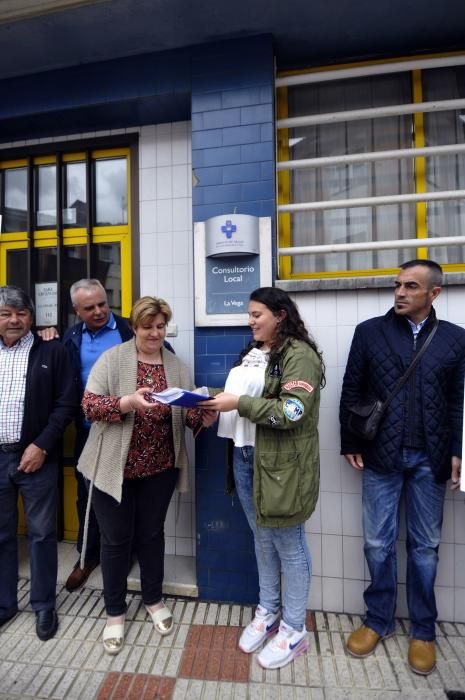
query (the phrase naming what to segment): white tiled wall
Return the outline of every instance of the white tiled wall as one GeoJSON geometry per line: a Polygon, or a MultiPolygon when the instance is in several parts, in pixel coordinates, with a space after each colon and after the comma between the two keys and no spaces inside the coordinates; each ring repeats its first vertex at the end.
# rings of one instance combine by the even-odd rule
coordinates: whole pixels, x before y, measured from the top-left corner
{"type": "MultiPolygon", "coordinates": [[[[177,326],[177,336],[169,339],[179,357],[190,368],[192,375],[194,365],[193,294],[192,185],[191,162],[191,122],[178,122],[171,124],[165,124],[72,135],[54,138],[34,139],[19,142],[2,144],[0,148],[25,147],[43,143],[50,143],[103,137],[129,133],[139,133],[140,261],[140,295],[159,295],[167,300],[173,311],[173,321],[177,326]]],[[[192,556],[195,552],[195,535],[194,470],[191,466],[191,488],[188,494],[173,498],[166,520],[166,553],[192,556]]],[[[190,462],[193,466],[193,443],[188,434],[190,462]]]]}
{"type": "MultiPolygon", "coordinates": [[[[392,290],[361,290],[331,292],[324,291],[293,293],[294,298],[308,327],[323,350],[326,366],[327,385],[321,395],[320,434],[321,454],[321,487],[319,505],[306,525],[307,536],[313,560],[313,575],[309,603],[311,609],[360,614],[364,612],[363,591],[370,580],[364,559],[361,520],[361,474],[352,469],[339,454],[339,431],[338,412],[340,391],[348,353],[355,327],[359,322],[384,313],[392,306],[392,290]]],[[[465,622],[465,494],[447,491],[436,590],[439,619],[465,622]]],[[[440,318],[465,326],[464,290],[460,287],[445,287],[434,306],[440,318]]],[[[398,549],[398,615],[407,616],[405,585],[406,556],[405,551],[405,529],[401,527],[398,549]]]]}
{"type": "MultiPolygon", "coordinates": [[[[194,359],[192,197],[191,144],[191,122],[144,126],[140,129],[139,154],[140,228],[140,277],[141,295],[159,295],[167,300],[173,311],[173,322],[177,327],[177,336],[169,339],[179,357],[190,369],[193,375],[194,359]]],[[[166,554],[194,556],[195,549],[194,470],[191,466],[191,489],[189,493],[173,499],[169,509],[165,526],[166,542],[166,554]]],[[[190,440],[189,447],[191,465],[193,464],[193,448],[190,440]]]]}

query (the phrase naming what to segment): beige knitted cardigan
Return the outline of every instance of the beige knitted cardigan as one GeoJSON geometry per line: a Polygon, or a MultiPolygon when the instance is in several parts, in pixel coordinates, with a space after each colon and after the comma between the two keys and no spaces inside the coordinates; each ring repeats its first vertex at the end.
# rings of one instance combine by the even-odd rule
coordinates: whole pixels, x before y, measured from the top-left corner
{"type": "MultiPolygon", "coordinates": [[[[78,462],[77,468],[91,483],[87,508],[81,560],[84,561],[87,535],[88,516],[93,485],[113,497],[116,501],[121,502],[123,477],[134,425],[134,412],[124,415],[122,422],[99,421],[92,424],[88,438],[78,462]]],[[[99,395],[124,396],[132,393],[136,390],[137,370],[137,353],[135,340],[131,339],[104,352],[92,367],[85,389],[99,395]]],[[[184,433],[186,409],[172,406],[172,423],[175,459],[175,466],[179,471],[177,486],[178,491],[183,492],[188,491],[188,464],[184,433]]],[[[176,356],[165,348],[161,348],[165,374],[168,387],[179,387],[191,390],[193,386],[187,369],[176,356]]]]}

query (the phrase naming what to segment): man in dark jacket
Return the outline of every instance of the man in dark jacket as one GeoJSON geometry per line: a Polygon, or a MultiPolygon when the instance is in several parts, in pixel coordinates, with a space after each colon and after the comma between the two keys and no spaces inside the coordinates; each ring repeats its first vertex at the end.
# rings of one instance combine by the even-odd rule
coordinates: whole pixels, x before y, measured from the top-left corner
{"type": "Polygon", "coordinates": [[[77,404],[76,389],[68,353],[58,341],[45,342],[31,331],[34,309],[31,299],[19,287],[2,286],[0,292],[0,627],[16,614],[18,609],[17,592],[18,566],[17,531],[18,516],[17,505],[18,491],[22,497],[29,542],[31,579],[30,604],[36,615],[36,634],[44,641],[54,636],[59,625],[56,611],[57,551],[57,534],[56,529],[58,486],[58,466],[62,439],[65,428],[74,415],[77,404]]]}
{"type": "MultiPolygon", "coordinates": [[[[81,322],[66,330],[63,339],[63,343],[68,352],[72,362],[75,380],[78,386],[79,402],[82,398],[88,376],[93,365],[103,352],[113,346],[131,339],[133,334],[126,320],[111,312],[108,302],[106,291],[97,279],[81,279],[73,284],[69,290],[73,307],[81,322]]],[[[91,509],[84,569],[81,569],[78,560],[66,582],[66,590],[73,591],[83,585],[100,561],[100,533],[93,509],[91,509]]],[[[77,550],[81,553],[87,498],[87,489],[83,476],[76,470],[77,488],[77,510],[79,527],[78,531],[77,550]]],[[[88,436],[90,427],[79,407],[75,417],[76,435],[74,454],[77,463],[88,436]]]]}
{"type": "Polygon", "coordinates": [[[394,307],[383,317],[373,318],[358,325],[354,335],[343,382],[340,410],[341,430],[341,453],[354,469],[363,471],[363,522],[366,559],[370,570],[371,582],[364,594],[367,611],[364,625],[350,635],[346,648],[353,656],[364,657],[372,653],[380,640],[394,633],[397,586],[396,545],[401,494],[405,497],[407,540],[407,600],[411,624],[408,658],[410,669],[425,676],[435,668],[435,621],[437,616],[434,589],[441,532],[445,483],[452,476],[452,488],[458,487],[460,474],[465,361],[465,330],[452,323],[441,321],[431,342],[410,377],[389,405],[374,441],[367,442],[350,431],[348,421],[350,407],[360,402],[387,398],[422,346],[435,324],[436,318],[432,304],[441,291],[442,271],[440,266],[430,260],[413,260],[403,264],[395,283],[394,307]]]}

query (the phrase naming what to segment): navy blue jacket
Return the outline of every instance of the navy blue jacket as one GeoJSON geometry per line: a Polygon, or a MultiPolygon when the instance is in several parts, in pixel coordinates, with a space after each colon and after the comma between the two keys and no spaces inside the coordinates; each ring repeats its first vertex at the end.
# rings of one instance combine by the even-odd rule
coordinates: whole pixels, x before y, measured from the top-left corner
{"type": "Polygon", "coordinates": [[[61,344],[55,340],[46,342],[34,334],[34,341],[29,354],[26,381],[24,413],[20,441],[23,450],[32,442],[48,453],[48,460],[56,460],[66,426],[73,419],[78,403],[78,399],[71,362],[67,353],[61,344]]]}
{"type": "MultiPolygon", "coordinates": [[[[385,316],[373,318],[358,325],[353,338],[343,382],[340,409],[341,435],[341,454],[362,454],[365,467],[381,472],[395,471],[398,467],[398,459],[407,434],[415,429],[415,423],[422,420],[424,446],[437,482],[443,482],[450,478],[452,456],[462,457],[462,428],[465,364],[465,330],[451,322],[440,321],[434,338],[407,383],[393,399],[382,421],[378,434],[372,442],[365,441],[350,432],[347,425],[349,407],[361,401],[375,399],[385,400],[414,357],[414,340],[412,331],[406,318],[396,314],[392,308],[385,316]],[[408,409],[408,398],[412,393],[419,398],[415,417],[408,409]]],[[[416,351],[420,349],[435,322],[436,316],[433,308],[417,338],[416,351]]]]}
{"type": "MultiPolygon", "coordinates": [[[[65,331],[63,338],[63,343],[70,355],[73,366],[74,377],[78,387],[79,393],[79,399],[81,401],[85,388],[82,384],[81,375],[81,367],[80,350],[82,342],[83,322],[81,321],[65,331]]],[[[122,342],[126,342],[134,336],[127,320],[113,313],[117,329],[121,336],[122,342]]]]}

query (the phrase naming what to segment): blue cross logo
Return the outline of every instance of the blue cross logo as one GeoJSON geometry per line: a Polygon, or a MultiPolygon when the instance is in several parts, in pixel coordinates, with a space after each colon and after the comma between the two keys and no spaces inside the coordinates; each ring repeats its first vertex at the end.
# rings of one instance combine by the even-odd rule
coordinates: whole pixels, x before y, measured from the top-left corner
{"type": "Polygon", "coordinates": [[[237,231],[237,226],[233,224],[231,220],[226,220],[225,225],[221,226],[221,231],[226,234],[226,238],[228,239],[232,239],[232,234],[237,231]]]}

